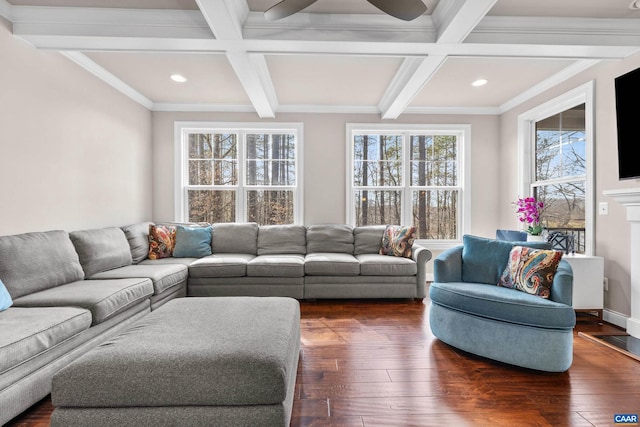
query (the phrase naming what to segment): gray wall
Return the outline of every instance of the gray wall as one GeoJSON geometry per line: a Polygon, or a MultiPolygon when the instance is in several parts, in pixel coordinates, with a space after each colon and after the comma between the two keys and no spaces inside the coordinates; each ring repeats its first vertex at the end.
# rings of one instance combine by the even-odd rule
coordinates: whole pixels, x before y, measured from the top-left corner
{"type": "MultiPolygon", "coordinates": [[[[614,78],[624,73],[640,67],[640,53],[621,61],[605,61],[585,71],[539,96],[507,112],[500,117],[500,163],[501,201],[500,224],[505,227],[514,226],[514,213],[509,204],[513,194],[518,194],[517,180],[512,178],[517,176],[517,121],[518,115],[583,84],[593,80],[595,84],[594,104],[595,108],[595,209],[600,202],[609,202],[609,215],[603,216],[594,213],[596,233],[595,255],[605,257],[604,275],[609,278],[609,291],[605,293],[605,309],[625,315],[630,315],[630,256],[629,225],[624,207],[602,193],[603,191],[626,188],[640,187],[640,180],[619,181],[617,165],[617,138],[615,108],[614,78]]],[[[573,291],[579,293],[579,283],[573,291]]]]}
{"type": "Polygon", "coordinates": [[[76,229],[124,224],[150,218],[152,213],[151,196],[151,113],[56,52],[37,50],[11,35],[11,25],[0,17],[0,213],[0,235],[52,229],[76,229]]]}

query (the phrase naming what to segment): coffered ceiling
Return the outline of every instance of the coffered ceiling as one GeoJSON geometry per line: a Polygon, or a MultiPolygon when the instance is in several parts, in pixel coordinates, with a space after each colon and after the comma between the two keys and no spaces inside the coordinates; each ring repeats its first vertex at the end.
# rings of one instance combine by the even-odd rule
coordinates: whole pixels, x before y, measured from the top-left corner
{"type": "Polygon", "coordinates": [[[41,49],[54,49],[153,111],[252,111],[264,118],[276,117],[281,112],[377,113],[384,119],[396,119],[400,114],[429,113],[498,114],[604,60],[619,60],[640,51],[640,10],[630,8],[630,0],[423,0],[428,9],[424,15],[408,23],[386,15],[365,0],[320,0],[301,12],[278,21],[266,21],[262,13],[278,0],[0,0],[0,15],[12,22],[14,35],[41,49]],[[171,74],[182,74],[188,81],[179,84],[170,79],[171,74]],[[471,83],[480,78],[488,80],[485,86],[473,87],[471,83]]]}

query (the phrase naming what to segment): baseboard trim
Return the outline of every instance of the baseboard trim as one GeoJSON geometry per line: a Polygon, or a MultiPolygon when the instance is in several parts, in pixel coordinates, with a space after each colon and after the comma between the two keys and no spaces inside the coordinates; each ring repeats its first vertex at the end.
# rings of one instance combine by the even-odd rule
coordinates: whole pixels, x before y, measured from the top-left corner
{"type": "Polygon", "coordinates": [[[626,326],[627,320],[629,316],[623,314],[612,310],[604,309],[603,314],[603,320],[607,322],[622,328],[626,330],[626,326]]]}

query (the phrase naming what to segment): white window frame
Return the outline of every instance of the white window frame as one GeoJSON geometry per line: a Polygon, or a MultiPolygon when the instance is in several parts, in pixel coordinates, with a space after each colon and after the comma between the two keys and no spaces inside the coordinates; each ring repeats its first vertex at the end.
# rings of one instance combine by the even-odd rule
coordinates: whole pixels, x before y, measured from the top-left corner
{"type": "Polygon", "coordinates": [[[233,133],[238,134],[238,185],[234,186],[219,187],[225,190],[233,190],[237,191],[235,217],[237,222],[247,221],[247,192],[254,190],[286,190],[294,192],[294,224],[301,225],[303,221],[303,195],[304,191],[302,167],[303,151],[303,123],[298,123],[210,122],[176,121],[174,126],[174,216],[176,221],[183,222],[188,219],[187,193],[188,179],[188,135],[194,133],[233,133]],[[246,157],[246,133],[262,132],[270,133],[294,134],[296,139],[295,164],[295,188],[276,186],[247,185],[245,173],[246,157]]]}
{"type": "Polygon", "coordinates": [[[595,251],[594,194],[594,174],[595,166],[594,143],[594,82],[590,81],[568,92],[550,100],[518,116],[518,197],[528,196],[532,194],[535,177],[535,130],[536,122],[585,103],[585,145],[586,165],[585,188],[585,255],[593,255],[595,251]]]}
{"type": "Polygon", "coordinates": [[[428,244],[429,248],[437,250],[444,250],[461,244],[463,235],[468,233],[470,229],[470,185],[470,156],[471,126],[467,124],[383,124],[361,123],[347,123],[346,128],[346,172],[347,180],[346,203],[346,220],[347,224],[355,225],[356,221],[355,215],[354,156],[354,134],[403,134],[402,154],[403,168],[402,186],[396,187],[386,187],[386,189],[397,189],[403,192],[402,220],[403,224],[412,224],[412,198],[407,196],[418,186],[410,186],[411,165],[410,160],[410,136],[419,133],[430,135],[456,135],[457,139],[458,179],[458,185],[450,187],[433,187],[440,189],[454,189],[458,191],[458,239],[452,240],[443,240],[417,239],[417,243],[428,244]]]}

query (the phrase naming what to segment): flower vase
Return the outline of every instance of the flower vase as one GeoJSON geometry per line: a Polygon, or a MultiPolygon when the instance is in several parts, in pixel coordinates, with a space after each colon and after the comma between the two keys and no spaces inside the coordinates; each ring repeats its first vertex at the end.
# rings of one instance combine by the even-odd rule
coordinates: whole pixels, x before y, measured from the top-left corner
{"type": "Polygon", "coordinates": [[[546,242],[546,240],[544,236],[540,235],[535,235],[527,234],[527,241],[530,242],[546,242]]]}

